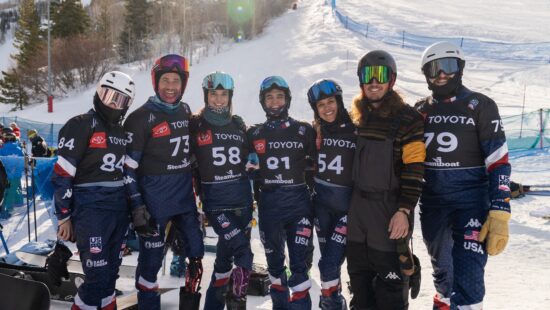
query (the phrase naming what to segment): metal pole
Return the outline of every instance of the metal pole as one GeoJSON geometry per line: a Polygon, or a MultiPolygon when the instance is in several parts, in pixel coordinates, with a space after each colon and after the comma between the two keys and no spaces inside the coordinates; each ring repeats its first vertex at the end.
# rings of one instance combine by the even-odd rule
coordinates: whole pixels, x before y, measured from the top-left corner
{"type": "Polygon", "coordinates": [[[540,127],[540,148],[543,149],[544,132],[543,123],[543,108],[539,109],[540,127]]]}
{"type": "Polygon", "coordinates": [[[48,28],[47,33],[48,55],[48,74],[47,72],[48,78],[48,112],[51,113],[53,112],[53,103],[52,88],[51,67],[51,33],[50,28],[51,24],[50,15],[50,0],[48,0],[47,5],[47,10],[48,28]]]}
{"type": "Polygon", "coordinates": [[[31,158],[30,163],[31,179],[32,199],[34,218],[35,242],[36,241],[37,243],[38,239],[37,228],[36,211],[36,207],[35,190],[35,185],[34,168],[36,161],[34,158],[31,158]]]}
{"type": "Polygon", "coordinates": [[[28,168],[28,155],[26,149],[26,143],[27,142],[23,141],[22,146],[23,146],[24,156],[24,166],[25,180],[26,190],[25,188],[26,196],[27,214],[28,238],[28,242],[32,241],[31,240],[31,232],[30,225],[31,227],[30,218],[30,208],[29,193],[29,189],[28,168]]]}
{"type": "Polygon", "coordinates": [[[6,254],[10,254],[9,249],[6,242],[4,237],[3,234],[3,227],[0,223],[0,238],[3,245],[4,249],[6,253],[6,254]]]}
{"type": "Polygon", "coordinates": [[[526,84],[524,84],[524,89],[523,100],[521,116],[520,131],[519,138],[523,137],[522,136],[522,131],[524,116],[525,99],[526,93],[526,84]]]}

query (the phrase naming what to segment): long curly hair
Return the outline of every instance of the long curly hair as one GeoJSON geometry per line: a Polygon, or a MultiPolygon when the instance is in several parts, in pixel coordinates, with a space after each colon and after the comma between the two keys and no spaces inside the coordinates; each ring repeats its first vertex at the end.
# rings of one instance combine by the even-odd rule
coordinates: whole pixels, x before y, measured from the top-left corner
{"type": "Polygon", "coordinates": [[[365,124],[368,117],[369,113],[377,114],[382,117],[390,117],[396,115],[399,110],[406,104],[400,94],[399,94],[394,90],[389,93],[385,99],[378,108],[374,108],[373,104],[366,101],[364,96],[362,92],[354,97],[352,103],[350,115],[353,122],[357,127],[363,127],[365,124]]]}

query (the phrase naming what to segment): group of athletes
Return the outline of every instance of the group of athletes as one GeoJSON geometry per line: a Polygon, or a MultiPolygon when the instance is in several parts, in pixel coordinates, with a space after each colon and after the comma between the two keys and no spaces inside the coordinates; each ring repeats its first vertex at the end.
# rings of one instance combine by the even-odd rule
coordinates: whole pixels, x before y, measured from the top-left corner
{"type": "Polygon", "coordinates": [[[233,113],[234,79],[225,72],[214,72],[203,78],[204,107],[194,115],[182,99],[189,76],[189,63],[184,57],[172,54],[157,59],[150,73],[155,94],[124,119],[137,90],[131,77],[119,71],[108,72],[99,80],[90,112],[71,118],[59,132],[58,159],[54,169],[55,202],[59,239],[76,242],[86,279],[79,289],[71,309],[116,309],[115,284],[130,224],[139,236],[139,254],[135,280],[139,309],[161,309],[158,275],[165,252],[165,229],[170,221],[180,235],[188,262],[184,286],[180,293],[180,309],[196,309],[200,305],[204,246],[196,199],[200,199],[206,219],[218,236],[214,268],[204,302],[204,309],[246,309],[246,297],[253,261],[250,239],[254,199],[258,206],[259,232],[267,260],[273,309],[312,309],[310,272],[313,248],[312,239],[315,230],[321,255],[318,265],[321,278],[320,309],[348,309],[342,293],[341,266],[347,257],[351,309],[408,309],[410,288],[413,298],[418,294],[420,266],[409,247],[416,206],[420,198],[420,224],[434,271],[434,309],[481,309],[484,295],[484,270],[488,254],[496,255],[505,248],[508,238],[510,168],[505,137],[496,102],[461,85],[465,61],[460,48],[444,41],[427,47],[422,57],[422,71],[432,95],[409,107],[395,90],[397,67],[393,56],[382,50],[370,51],[360,59],[357,70],[359,90],[347,112],[339,84],[329,78],[314,82],[306,94],[315,119],[312,124],[291,118],[289,112],[292,96],[288,83],[280,76],[270,76],[260,84],[259,101],[267,119],[263,123],[247,127],[242,118],[233,113]]]}

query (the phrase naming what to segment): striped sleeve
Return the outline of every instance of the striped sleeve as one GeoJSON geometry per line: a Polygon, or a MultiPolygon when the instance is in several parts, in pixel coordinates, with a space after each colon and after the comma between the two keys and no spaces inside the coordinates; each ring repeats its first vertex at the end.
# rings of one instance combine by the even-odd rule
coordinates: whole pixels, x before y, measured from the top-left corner
{"type": "Polygon", "coordinates": [[[412,109],[406,108],[409,110],[404,114],[400,129],[401,154],[400,185],[399,208],[405,208],[412,211],[416,205],[422,190],[424,171],[424,162],[426,154],[425,146],[423,141],[424,129],[423,119],[419,113],[412,109]]]}
{"type": "Polygon", "coordinates": [[[54,166],[54,172],[52,176],[52,183],[54,187],[54,199],[57,219],[61,221],[68,219],[71,215],[72,211],[73,197],[73,182],[77,172],[77,168],[80,161],[83,157],[88,147],[90,126],[86,118],[79,116],[68,121],[59,132],[58,149],[58,156],[56,164],[54,166]]]}
{"type": "Polygon", "coordinates": [[[489,195],[493,205],[506,205],[507,211],[510,211],[508,202],[510,198],[510,182],[511,166],[508,159],[508,148],[505,135],[497,105],[493,100],[487,98],[483,105],[480,104],[477,108],[478,115],[477,120],[478,135],[485,158],[485,165],[489,180],[489,195]]]}

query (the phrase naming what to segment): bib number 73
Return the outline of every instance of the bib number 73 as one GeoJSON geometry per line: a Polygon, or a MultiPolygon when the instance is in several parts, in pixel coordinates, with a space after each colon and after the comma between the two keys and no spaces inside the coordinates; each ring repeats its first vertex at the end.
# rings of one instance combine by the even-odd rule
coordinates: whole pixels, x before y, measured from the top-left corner
{"type": "Polygon", "coordinates": [[[189,144],[189,137],[187,134],[186,136],[176,137],[169,140],[171,144],[174,143],[176,144],[173,151],[171,156],[174,157],[177,155],[180,148],[180,145],[183,140],[183,151],[184,153],[188,153],[190,149],[189,144]]]}

